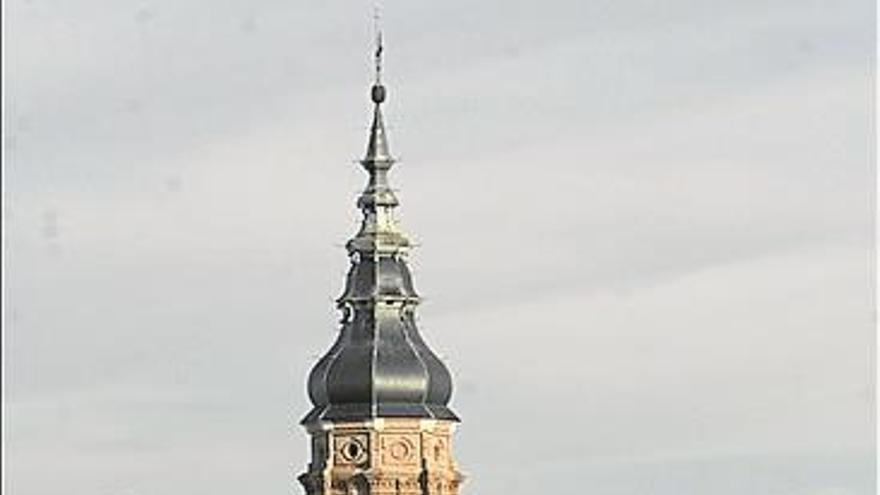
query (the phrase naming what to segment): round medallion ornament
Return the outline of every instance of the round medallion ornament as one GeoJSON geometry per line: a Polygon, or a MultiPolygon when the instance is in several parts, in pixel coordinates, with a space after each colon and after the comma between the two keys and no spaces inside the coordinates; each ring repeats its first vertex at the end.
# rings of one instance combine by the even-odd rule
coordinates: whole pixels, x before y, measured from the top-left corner
{"type": "Polygon", "coordinates": [[[392,444],[389,448],[390,456],[394,459],[398,461],[404,461],[410,458],[413,449],[411,445],[405,440],[401,440],[392,444]]]}

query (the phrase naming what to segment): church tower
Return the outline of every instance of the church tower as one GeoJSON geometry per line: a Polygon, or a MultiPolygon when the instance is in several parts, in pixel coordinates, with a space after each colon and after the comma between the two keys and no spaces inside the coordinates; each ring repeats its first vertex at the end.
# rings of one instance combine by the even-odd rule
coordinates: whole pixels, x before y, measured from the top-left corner
{"type": "Polygon", "coordinates": [[[310,372],[307,389],[314,407],[301,421],[311,438],[311,461],[306,472],[298,476],[308,495],[457,495],[463,478],[457,469],[452,453],[452,436],[459,419],[448,407],[452,389],[451,374],[421,337],[416,325],[415,311],[420,299],[415,290],[406,260],[411,244],[399,228],[393,213],[399,202],[388,182],[388,173],[395,161],[390,154],[381,108],[386,98],[386,89],[381,83],[382,40],[378,35],[376,54],[376,79],[370,94],[374,108],[366,155],[360,162],[369,175],[367,186],[356,202],[364,217],[359,230],[345,245],[351,262],[343,292],[336,302],[341,315],[341,327],[336,341],[310,372]]]}

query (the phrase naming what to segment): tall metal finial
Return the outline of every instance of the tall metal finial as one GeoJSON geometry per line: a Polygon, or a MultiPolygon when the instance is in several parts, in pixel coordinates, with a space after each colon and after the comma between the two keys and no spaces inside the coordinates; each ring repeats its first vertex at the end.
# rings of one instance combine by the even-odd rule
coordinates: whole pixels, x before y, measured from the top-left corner
{"type": "Polygon", "coordinates": [[[380,85],[381,73],[382,53],[383,49],[382,38],[382,34],[380,24],[380,12],[377,4],[374,8],[374,14],[373,18],[374,22],[374,31],[376,48],[375,51],[375,83],[380,85]]]}
{"type": "Polygon", "coordinates": [[[374,15],[375,49],[375,81],[371,89],[371,99],[377,106],[385,100],[386,95],[385,88],[381,83],[382,56],[383,48],[382,32],[379,24],[380,18],[378,6],[374,7],[374,15]]]}

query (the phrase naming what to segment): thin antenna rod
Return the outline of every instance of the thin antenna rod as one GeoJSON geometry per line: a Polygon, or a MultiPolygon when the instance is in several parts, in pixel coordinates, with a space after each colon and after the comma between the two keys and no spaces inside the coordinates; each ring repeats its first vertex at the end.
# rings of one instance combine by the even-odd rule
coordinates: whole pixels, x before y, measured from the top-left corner
{"type": "Polygon", "coordinates": [[[379,84],[381,79],[382,51],[383,51],[382,34],[380,23],[380,14],[378,5],[374,5],[374,14],[373,18],[374,22],[375,44],[376,42],[375,56],[376,84],[379,84]]]}

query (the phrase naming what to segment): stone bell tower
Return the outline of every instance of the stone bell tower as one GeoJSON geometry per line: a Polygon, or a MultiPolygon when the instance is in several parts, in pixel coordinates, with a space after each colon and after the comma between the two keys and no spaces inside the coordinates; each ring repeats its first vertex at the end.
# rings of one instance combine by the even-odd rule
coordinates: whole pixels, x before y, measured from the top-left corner
{"type": "Polygon", "coordinates": [[[416,327],[415,311],[419,301],[406,260],[411,244],[399,228],[392,212],[399,203],[386,176],[394,161],[389,152],[381,109],[387,93],[380,80],[382,47],[381,34],[377,38],[375,83],[370,90],[374,111],[366,155],[360,163],[370,175],[367,185],[356,203],[364,216],[359,231],[346,245],[351,263],[343,293],[336,302],[343,318],[337,340],[311,371],[308,381],[308,392],[314,407],[301,422],[311,437],[311,461],[306,472],[298,476],[308,495],[457,495],[463,478],[457,469],[452,453],[452,436],[459,419],[447,406],[453,390],[450,372],[425,343],[416,327]]]}

